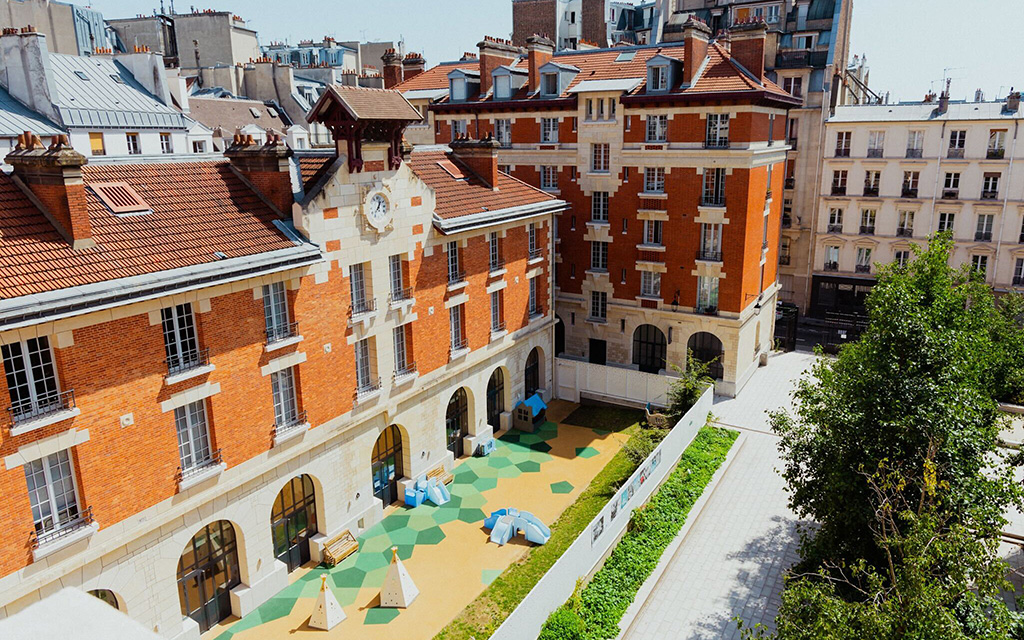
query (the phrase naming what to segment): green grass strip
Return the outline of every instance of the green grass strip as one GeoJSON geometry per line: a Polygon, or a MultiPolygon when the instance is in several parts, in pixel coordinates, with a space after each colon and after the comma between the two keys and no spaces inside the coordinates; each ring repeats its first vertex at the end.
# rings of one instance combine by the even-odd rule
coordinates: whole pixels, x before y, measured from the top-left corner
{"type": "MultiPolygon", "coordinates": [[[[580,495],[551,526],[552,536],[545,545],[534,547],[519,561],[511,565],[450,623],[435,636],[435,640],[484,640],[490,637],[493,633],[615,494],[637,468],[620,449],[580,495]]],[[[627,434],[632,438],[637,433],[643,413],[636,410],[582,405],[563,421],[564,424],[627,434]]]]}
{"type": "Polygon", "coordinates": [[[634,510],[629,529],[591,581],[549,617],[538,640],[607,640],[616,637],[620,631],[618,624],[640,588],[656,567],[664,551],[681,529],[690,510],[725,459],[738,434],[733,431],[704,426],[683,454],[677,467],[645,506],[634,510]]]}

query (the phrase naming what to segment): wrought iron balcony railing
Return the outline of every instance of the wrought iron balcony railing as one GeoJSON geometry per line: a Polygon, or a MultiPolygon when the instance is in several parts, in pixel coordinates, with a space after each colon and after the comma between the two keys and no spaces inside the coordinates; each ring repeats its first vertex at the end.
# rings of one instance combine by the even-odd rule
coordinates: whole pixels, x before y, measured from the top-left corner
{"type": "Polygon", "coordinates": [[[55,542],[82,529],[91,525],[94,521],[91,507],[89,507],[79,513],[78,517],[73,519],[62,525],[45,531],[33,531],[31,538],[31,545],[33,549],[37,549],[48,544],[55,542]]]}
{"type": "Polygon", "coordinates": [[[221,464],[222,460],[222,449],[217,449],[210,454],[208,458],[197,462],[186,468],[178,467],[176,477],[178,484],[201,473],[221,464]]]}
{"type": "Polygon", "coordinates": [[[15,425],[51,415],[63,411],[73,409],[75,405],[74,389],[64,391],[44,394],[33,400],[25,400],[14,403],[8,409],[10,424],[15,425]]]}
{"type": "Polygon", "coordinates": [[[350,307],[350,318],[355,318],[376,311],[376,300],[371,297],[353,301],[350,307]]]}
{"type": "Polygon", "coordinates": [[[697,260],[713,262],[722,262],[722,252],[719,250],[702,249],[697,251],[697,260]]]}
{"type": "Polygon", "coordinates": [[[413,291],[412,287],[406,287],[390,291],[388,299],[389,305],[414,299],[413,298],[413,291]]]}
{"type": "Polygon", "coordinates": [[[823,268],[824,271],[829,272],[836,272],[839,270],[839,266],[837,262],[825,262],[823,268]]]}
{"type": "Polygon", "coordinates": [[[266,344],[270,345],[294,337],[298,335],[297,322],[288,323],[276,324],[266,329],[265,333],[266,337],[266,344]]]}
{"type": "Polygon", "coordinates": [[[180,353],[165,360],[168,370],[168,375],[174,375],[187,372],[208,365],[209,363],[209,349],[195,349],[180,353]]]}

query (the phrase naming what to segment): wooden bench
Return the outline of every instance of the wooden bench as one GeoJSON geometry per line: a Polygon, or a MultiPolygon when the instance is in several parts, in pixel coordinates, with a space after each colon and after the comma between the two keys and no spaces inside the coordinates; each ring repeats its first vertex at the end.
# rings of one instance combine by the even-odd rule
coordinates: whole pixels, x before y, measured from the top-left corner
{"type": "Polygon", "coordinates": [[[441,483],[446,485],[452,482],[454,478],[453,474],[446,471],[443,466],[439,466],[426,473],[426,479],[437,478],[441,483]]]}
{"type": "Polygon", "coordinates": [[[323,551],[323,561],[325,565],[333,567],[358,550],[358,543],[349,530],[345,530],[327,542],[323,551]]]}

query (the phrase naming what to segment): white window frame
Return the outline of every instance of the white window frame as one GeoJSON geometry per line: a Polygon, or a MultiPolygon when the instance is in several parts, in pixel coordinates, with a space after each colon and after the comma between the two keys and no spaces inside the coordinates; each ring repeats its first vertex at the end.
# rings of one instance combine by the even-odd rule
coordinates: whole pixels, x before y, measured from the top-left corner
{"type": "Polygon", "coordinates": [[[450,93],[452,102],[464,102],[468,96],[467,82],[465,78],[452,78],[451,80],[450,93]]]}
{"type": "Polygon", "coordinates": [[[608,243],[601,241],[591,241],[591,259],[590,270],[597,271],[603,272],[608,270],[608,243]]]}
{"type": "Polygon", "coordinates": [[[511,119],[496,119],[494,124],[495,134],[495,138],[503,148],[511,147],[511,119]]]}
{"type": "Polygon", "coordinates": [[[491,292],[490,297],[490,308],[491,328],[492,334],[502,330],[502,290],[499,289],[491,292]]]}
{"type": "Polygon", "coordinates": [[[528,310],[530,317],[533,317],[540,314],[539,302],[538,298],[537,279],[536,277],[531,277],[527,279],[529,283],[528,306],[528,310]]]}
{"type": "Polygon", "coordinates": [[[173,140],[171,134],[162,132],[158,135],[160,136],[161,152],[163,154],[173,154],[173,140]]]}
{"type": "Polygon", "coordinates": [[[987,274],[988,262],[988,254],[971,254],[971,265],[972,269],[984,275],[987,274]]]}
{"type": "Polygon", "coordinates": [[[164,336],[165,352],[169,369],[177,371],[184,371],[198,364],[200,360],[200,352],[196,322],[191,303],[185,303],[172,307],[166,307],[161,310],[162,327],[164,336]],[[177,358],[177,367],[171,364],[177,358]]]}
{"type": "Polygon", "coordinates": [[[275,415],[275,423],[278,428],[293,426],[298,422],[299,416],[297,392],[294,367],[288,367],[271,374],[272,395],[275,415]]]}
{"type": "Polygon", "coordinates": [[[610,199],[609,192],[603,191],[593,192],[591,199],[591,221],[596,222],[609,222],[609,203],[610,199]]]}
{"type": "Polygon", "coordinates": [[[372,359],[372,351],[370,348],[370,338],[365,338],[356,342],[354,350],[355,358],[356,380],[357,391],[362,391],[369,390],[372,386],[373,382],[372,359]]]}
{"type": "Polygon", "coordinates": [[[955,212],[940,212],[939,217],[937,230],[938,232],[949,231],[953,231],[955,220],[955,212]]]}
{"type": "Polygon", "coordinates": [[[607,293],[603,291],[592,291],[591,294],[590,317],[594,319],[605,320],[607,319],[607,293]]]}
{"type": "Polygon", "coordinates": [[[460,277],[460,262],[458,242],[456,241],[451,241],[447,243],[447,261],[449,282],[457,282],[460,277]]]}
{"type": "Polygon", "coordinates": [[[62,404],[60,383],[55,360],[48,336],[40,336],[15,343],[2,345],[0,350],[11,402],[11,412],[14,420],[28,419],[36,415],[49,412],[51,408],[59,408],[62,404]],[[19,372],[23,378],[24,382],[17,381],[19,372]],[[16,346],[18,354],[14,353],[16,346]],[[33,364],[34,359],[39,364],[33,364]]]}
{"type": "Polygon", "coordinates": [[[453,141],[465,136],[467,131],[467,121],[463,119],[456,119],[451,121],[451,132],[453,141]]]}
{"type": "Polygon", "coordinates": [[[651,65],[650,70],[650,79],[651,85],[648,90],[655,92],[668,90],[668,82],[669,70],[667,65],[651,65]]]}
{"type": "Polygon", "coordinates": [[[453,305],[449,310],[450,330],[450,343],[452,352],[466,347],[463,323],[463,304],[453,305]]]}
{"type": "Polygon", "coordinates": [[[543,96],[551,97],[559,95],[559,81],[557,72],[546,72],[542,74],[541,81],[541,92],[543,96]]]}
{"type": "Polygon", "coordinates": [[[727,147],[729,144],[729,134],[730,114],[724,113],[707,113],[706,134],[706,145],[712,147],[727,147]]]}
{"type": "Polygon", "coordinates": [[[661,272],[641,271],[641,297],[657,298],[661,297],[661,272]]]}
{"type": "Polygon", "coordinates": [[[128,155],[141,155],[141,148],[139,134],[135,132],[128,132],[126,135],[126,143],[128,155]]]}
{"type": "Polygon", "coordinates": [[[559,123],[558,118],[541,118],[541,141],[544,143],[558,143],[559,139],[559,123]]]}
{"type": "Polygon", "coordinates": [[[591,173],[610,173],[610,147],[608,143],[591,143],[591,173]]]}
{"type": "Polygon", "coordinates": [[[660,194],[665,193],[665,171],[664,167],[644,167],[644,193],[656,193],[660,194]]]}
{"type": "Polygon", "coordinates": [[[404,372],[409,368],[407,339],[406,330],[407,325],[403,324],[393,328],[394,362],[395,372],[400,373],[404,372]]]}
{"type": "Polygon", "coordinates": [[[70,449],[65,449],[29,462],[23,465],[36,535],[48,534],[74,525],[81,520],[81,510],[76,478],[74,461],[70,449]],[[55,477],[55,470],[59,472],[59,477],[55,477]]]}
{"type": "Polygon", "coordinates": [[[553,165],[543,165],[541,168],[541,189],[552,191],[558,189],[558,168],[553,165]]]}
{"type": "Polygon", "coordinates": [[[719,278],[708,276],[698,276],[697,307],[698,312],[703,312],[712,310],[717,311],[719,298],[719,278]]]}
{"type": "Polygon", "coordinates": [[[645,245],[658,246],[663,246],[663,224],[661,220],[644,220],[643,235],[643,242],[645,245]]]}
{"type": "Polygon", "coordinates": [[[265,327],[268,343],[290,336],[290,318],[287,294],[284,282],[276,282],[262,286],[262,294],[264,306],[265,327]]]}
{"type": "Polygon", "coordinates": [[[179,459],[182,471],[186,471],[204,466],[211,461],[214,453],[211,441],[207,414],[206,399],[202,399],[175,409],[175,425],[178,439],[179,459]]]}
{"type": "Polygon", "coordinates": [[[646,142],[651,142],[655,143],[662,142],[667,142],[668,114],[658,114],[656,115],[648,115],[646,122],[646,142]]]}
{"type": "Polygon", "coordinates": [[[404,281],[404,268],[402,256],[399,254],[394,254],[389,257],[389,273],[390,291],[392,300],[399,300],[404,299],[405,292],[404,281]]]}

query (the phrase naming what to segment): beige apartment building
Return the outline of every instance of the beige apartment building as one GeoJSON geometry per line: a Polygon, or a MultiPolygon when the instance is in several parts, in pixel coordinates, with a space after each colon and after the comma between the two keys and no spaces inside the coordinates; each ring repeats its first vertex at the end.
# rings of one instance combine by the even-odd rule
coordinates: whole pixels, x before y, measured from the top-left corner
{"type": "MultiPolygon", "coordinates": [[[[950,231],[955,241],[954,266],[967,264],[984,273],[987,281],[999,292],[1024,285],[1024,145],[1017,144],[1024,115],[1018,92],[996,102],[951,102],[946,95],[916,103],[839,107],[827,122],[815,237],[810,315],[823,318],[828,312],[855,313],[863,310],[864,297],[874,284],[878,265],[909,260],[913,245],[923,245],[935,232],[950,231]]],[[[784,241],[782,252],[793,251],[784,241]]]]}

